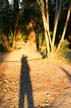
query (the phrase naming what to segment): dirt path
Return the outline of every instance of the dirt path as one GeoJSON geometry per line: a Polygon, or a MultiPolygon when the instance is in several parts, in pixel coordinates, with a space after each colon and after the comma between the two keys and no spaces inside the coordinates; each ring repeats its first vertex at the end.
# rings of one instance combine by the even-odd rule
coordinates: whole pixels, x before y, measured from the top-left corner
{"type": "MultiPolygon", "coordinates": [[[[13,53],[2,56],[1,55],[1,60],[3,60],[3,62],[0,62],[0,108],[33,108],[36,106],[36,108],[42,108],[39,106],[43,106],[45,108],[44,106],[47,106],[48,103],[48,107],[46,108],[71,108],[71,66],[66,64],[60,63],[56,63],[50,62],[48,63],[47,59],[29,59],[28,60],[26,56],[23,56],[23,54],[32,57],[30,53],[32,52],[25,53],[21,53],[22,51],[20,52],[13,52],[13,53]],[[28,104],[28,107],[27,106],[28,104]]],[[[38,56],[37,57],[33,55],[33,57],[35,57],[37,58],[38,56]]],[[[34,54],[33,52],[32,54],[34,54]]],[[[40,58],[40,56],[38,57],[40,58]]],[[[35,54],[36,56],[36,53],[35,54]]]]}

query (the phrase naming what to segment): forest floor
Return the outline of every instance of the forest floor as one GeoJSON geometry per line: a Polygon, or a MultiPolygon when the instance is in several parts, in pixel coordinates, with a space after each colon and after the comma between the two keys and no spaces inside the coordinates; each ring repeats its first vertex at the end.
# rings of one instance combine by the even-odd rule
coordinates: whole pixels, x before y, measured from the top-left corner
{"type": "Polygon", "coordinates": [[[29,49],[25,48],[24,50],[22,49],[8,53],[5,54],[1,53],[0,54],[0,108],[71,108],[71,65],[69,64],[64,63],[59,60],[54,60],[48,61],[48,59],[42,59],[40,54],[36,51],[32,51],[32,50],[30,47],[29,49]]]}

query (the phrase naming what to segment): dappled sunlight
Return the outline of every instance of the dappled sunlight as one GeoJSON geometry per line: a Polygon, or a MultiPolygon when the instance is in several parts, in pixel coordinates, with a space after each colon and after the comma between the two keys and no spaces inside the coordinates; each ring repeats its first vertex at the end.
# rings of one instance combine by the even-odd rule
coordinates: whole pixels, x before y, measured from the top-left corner
{"type": "Polygon", "coordinates": [[[4,73],[0,70],[0,107],[3,102],[4,96],[5,95],[4,92],[5,85],[4,81],[5,77],[4,73]]]}
{"type": "Polygon", "coordinates": [[[3,104],[4,106],[4,100],[6,92],[6,82],[7,82],[5,73],[7,66],[8,65],[5,65],[3,61],[4,59],[3,57],[0,62],[0,106],[1,108],[3,104]]]}
{"type": "MultiPolygon", "coordinates": [[[[7,65],[4,65],[4,64],[5,56],[6,56],[8,55],[5,53],[0,53],[0,102],[4,101],[3,100],[4,96],[5,82],[5,71],[7,67],[7,65]],[[2,55],[6,55],[4,56],[2,55]]],[[[0,103],[0,104],[1,104],[2,103],[0,103]]]]}
{"type": "Polygon", "coordinates": [[[41,59],[42,58],[39,52],[35,51],[29,48],[29,47],[26,47],[27,48],[19,49],[19,50],[15,50],[16,51],[10,52],[5,54],[3,54],[0,56],[0,59],[2,61],[2,59],[3,59],[3,61],[21,61],[21,58],[22,58],[23,54],[27,56],[27,59],[41,59]],[[4,59],[3,58],[4,58],[4,59]]]}
{"type": "Polygon", "coordinates": [[[69,65],[59,63],[49,62],[48,63],[46,59],[34,60],[26,60],[28,59],[27,56],[22,56],[21,61],[13,62],[14,61],[3,62],[1,66],[0,64],[0,74],[2,77],[3,82],[1,83],[0,84],[2,84],[1,87],[4,92],[2,91],[1,95],[0,95],[3,100],[1,106],[5,108],[11,107],[20,108],[33,108],[33,105],[36,108],[38,107],[38,105],[42,106],[42,105],[45,101],[47,99],[49,106],[53,102],[63,93],[71,87],[69,87],[68,76],[64,71],[59,67],[61,67],[68,71],[70,75],[71,66],[69,65]]]}
{"type": "Polygon", "coordinates": [[[70,0],[39,0],[0,0],[0,108],[71,108],[71,63],[71,51],[70,47],[71,39],[70,33],[71,35],[71,4],[70,0]]]}

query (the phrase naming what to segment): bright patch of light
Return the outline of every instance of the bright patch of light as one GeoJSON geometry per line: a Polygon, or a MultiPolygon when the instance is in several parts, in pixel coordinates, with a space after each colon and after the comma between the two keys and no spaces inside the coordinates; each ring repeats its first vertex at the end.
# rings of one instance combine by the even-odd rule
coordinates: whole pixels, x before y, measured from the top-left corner
{"type": "Polygon", "coordinates": [[[13,0],[8,0],[9,2],[9,4],[13,4],[13,0]]]}
{"type": "Polygon", "coordinates": [[[19,1],[22,2],[22,0],[19,1]]]}

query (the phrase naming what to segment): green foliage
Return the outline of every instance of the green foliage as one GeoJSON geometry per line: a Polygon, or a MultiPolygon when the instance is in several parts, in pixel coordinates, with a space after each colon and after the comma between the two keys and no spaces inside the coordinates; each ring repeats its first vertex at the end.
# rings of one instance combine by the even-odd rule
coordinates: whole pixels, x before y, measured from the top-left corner
{"type": "Polygon", "coordinates": [[[2,44],[1,43],[0,41],[0,52],[4,51],[4,48],[2,44]]]}
{"type": "Polygon", "coordinates": [[[66,40],[65,39],[62,45],[60,50],[63,58],[62,59],[63,62],[69,64],[71,64],[71,48],[69,48],[70,42],[66,40]]]}
{"type": "MultiPolygon", "coordinates": [[[[28,38],[29,29],[29,25],[30,19],[34,19],[35,23],[35,27],[34,27],[36,34],[36,43],[38,48],[39,46],[39,49],[45,49],[47,48],[43,48],[41,47],[46,47],[44,36],[44,32],[43,34],[44,31],[42,19],[41,15],[40,8],[36,0],[29,0],[31,1],[26,0],[22,0],[20,4],[20,1],[18,0],[19,1],[15,0],[14,0],[14,4],[10,5],[8,0],[0,0],[0,28],[1,28],[3,33],[6,37],[6,41],[8,41],[5,43],[9,43],[11,48],[12,45],[14,32],[15,30],[16,17],[16,13],[20,12],[18,13],[20,13],[20,18],[18,24],[19,28],[21,29],[22,35],[22,36],[25,42],[28,38]],[[19,10],[19,2],[21,7],[19,10]]],[[[70,3],[69,0],[63,1],[65,0],[62,0],[63,2],[61,15],[58,27],[58,30],[56,40],[56,44],[59,40],[59,33],[60,35],[63,29],[66,15],[69,4],[70,3]],[[64,13],[62,16],[62,12],[64,13]]],[[[49,14],[50,21],[49,19],[50,23],[50,31],[52,31],[53,31],[54,21],[53,23],[54,19],[55,5],[55,1],[49,0],[49,10],[50,16],[49,14]]],[[[4,49],[3,48],[4,44],[3,46],[1,42],[0,45],[0,49],[4,49]]],[[[51,32],[51,36],[52,36],[52,32],[51,32]]]]}
{"type": "Polygon", "coordinates": [[[70,43],[66,40],[64,40],[61,46],[61,49],[60,50],[63,55],[66,55],[67,52],[68,54],[71,50],[71,49],[68,48],[70,47],[68,47],[70,43]]]}

